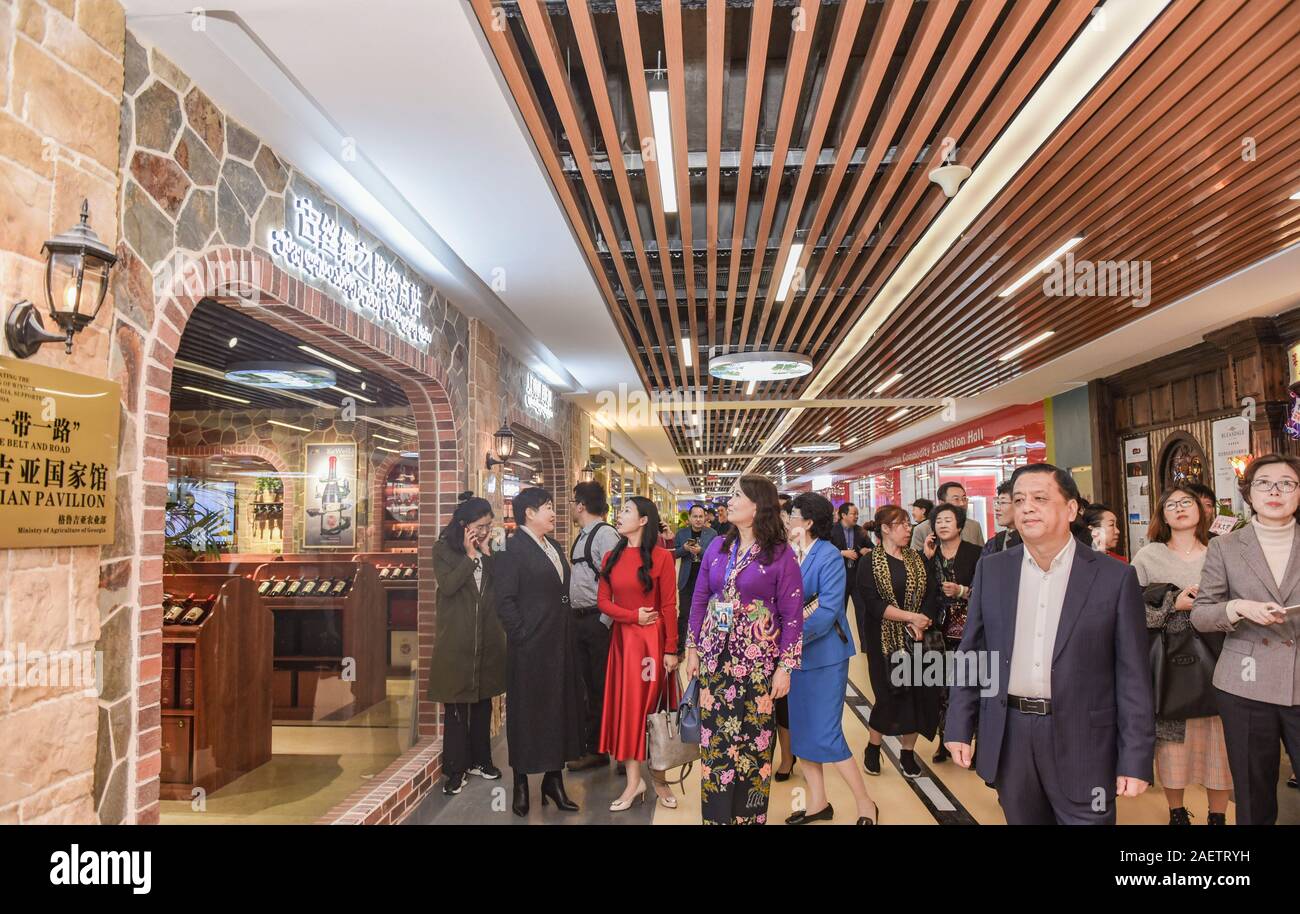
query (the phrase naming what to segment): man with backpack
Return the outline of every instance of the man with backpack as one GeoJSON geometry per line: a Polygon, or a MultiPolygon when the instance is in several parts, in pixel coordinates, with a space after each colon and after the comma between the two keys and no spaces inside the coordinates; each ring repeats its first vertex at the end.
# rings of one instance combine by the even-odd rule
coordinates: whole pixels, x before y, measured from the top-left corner
{"type": "Polygon", "coordinates": [[[597,606],[598,577],[607,555],[618,542],[619,536],[615,528],[605,520],[609,510],[605,491],[596,482],[581,482],[574,487],[574,521],[579,530],[571,549],[570,605],[576,617],[578,659],[586,700],[583,756],[567,765],[573,772],[608,764],[608,756],[597,751],[602,719],[611,619],[600,612],[597,606]]]}

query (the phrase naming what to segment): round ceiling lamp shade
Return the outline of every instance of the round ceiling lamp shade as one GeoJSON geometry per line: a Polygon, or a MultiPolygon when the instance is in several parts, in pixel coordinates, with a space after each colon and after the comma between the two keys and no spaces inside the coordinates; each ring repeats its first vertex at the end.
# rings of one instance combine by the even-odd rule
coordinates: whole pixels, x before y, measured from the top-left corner
{"type": "Polygon", "coordinates": [[[710,359],[708,369],[710,375],[716,378],[737,382],[786,380],[801,377],[810,373],[813,369],[812,360],[805,356],[788,352],[749,352],[720,355],[710,359]]]}
{"type": "Polygon", "coordinates": [[[336,374],[332,369],[310,364],[273,361],[241,362],[228,365],[225,374],[225,379],[248,387],[270,389],[317,389],[328,388],[336,384],[336,374]]]}

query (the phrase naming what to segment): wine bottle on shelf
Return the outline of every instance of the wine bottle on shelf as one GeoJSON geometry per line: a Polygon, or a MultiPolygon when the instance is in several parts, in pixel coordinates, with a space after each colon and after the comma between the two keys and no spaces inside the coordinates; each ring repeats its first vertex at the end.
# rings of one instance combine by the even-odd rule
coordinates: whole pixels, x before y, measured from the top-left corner
{"type": "Polygon", "coordinates": [[[197,625],[215,605],[217,595],[213,594],[194,604],[185,614],[181,620],[181,624],[186,625],[197,625]]]}
{"type": "Polygon", "coordinates": [[[277,581],[271,590],[269,595],[273,597],[278,597],[283,595],[285,590],[289,584],[289,580],[288,578],[277,581]]]}
{"type": "Polygon", "coordinates": [[[291,597],[299,595],[303,581],[296,578],[291,580],[285,593],[285,596],[291,597]]]}
{"type": "Polygon", "coordinates": [[[318,580],[309,578],[304,581],[298,595],[301,596],[309,596],[314,595],[317,589],[318,580]]]}
{"type": "Polygon", "coordinates": [[[404,579],[409,579],[414,577],[416,568],[410,565],[402,567],[401,576],[404,579]]]}
{"type": "Polygon", "coordinates": [[[163,624],[177,624],[184,611],[183,603],[177,598],[170,595],[164,595],[163,607],[164,615],[163,624]]]}
{"type": "Polygon", "coordinates": [[[392,567],[388,565],[383,565],[378,570],[380,579],[383,580],[389,579],[393,571],[392,567]]]}
{"type": "Polygon", "coordinates": [[[276,578],[274,577],[261,581],[258,586],[257,591],[259,595],[267,595],[268,593],[276,583],[276,578]]]}
{"type": "Polygon", "coordinates": [[[331,596],[340,596],[344,595],[350,591],[353,581],[355,576],[350,576],[345,579],[341,578],[335,581],[330,593],[331,596]]]}

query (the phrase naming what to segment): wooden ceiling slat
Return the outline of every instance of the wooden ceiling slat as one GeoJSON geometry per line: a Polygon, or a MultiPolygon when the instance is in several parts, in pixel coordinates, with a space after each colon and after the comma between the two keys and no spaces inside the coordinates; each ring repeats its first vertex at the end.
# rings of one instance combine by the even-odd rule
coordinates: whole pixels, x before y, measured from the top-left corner
{"type": "MultiPolygon", "coordinates": [[[[835,151],[834,163],[826,179],[808,234],[809,239],[818,239],[840,191],[843,179],[856,151],[867,119],[879,93],[885,90],[884,79],[910,10],[910,0],[888,0],[884,11],[872,34],[863,69],[858,78],[855,99],[835,151]]],[[[787,314],[796,313],[795,300],[806,299],[821,275],[818,271],[806,286],[804,294],[787,298],[784,309],[778,312],[771,337],[775,340],[781,340],[787,314]]],[[[815,253],[814,245],[808,245],[803,252],[798,266],[806,272],[815,253]]],[[[806,193],[813,170],[806,162],[799,186],[806,193]]],[[[819,271],[823,264],[829,266],[832,249],[828,248],[819,263],[819,271]]]]}
{"type": "MultiPolygon", "coordinates": [[[[1125,92],[1095,123],[1087,136],[1074,129],[1059,131],[1052,152],[1064,155],[1057,165],[1061,173],[1036,171],[1032,182],[1022,173],[1001,197],[1011,209],[1000,213],[992,206],[968,230],[965,237],[979,239],[968,253],[965,264],[954,272],[958,275],[985,276],[989,287],[972,290],[974,294],[987,296],[982,310],[965,312],[950,299],[942,306],[946,325],[958,331],[970,322],[986,322],[988,308],[1002,306],[995,292],[1038,262],[1042,256],[1063,241],[1062,232],[1077,231],[1088,225],[1088,210],[1079,216],[1078,207],[1069,202],[1078,189],[1069,177],[1081,159],[1095,148],[1105,148],[1134,166],[1132,172],[1118,166],[1111,171],[1120,180],[1130,174],[1155,175],[1160,157],[1178,149],[1176,135],[1191,128],[1186,123],[1170,125],[1169,132],[1147,138],[1151,149],[1137,137],[1127,136],[1123,143],[1117,138],[1105,143],[1108,128],[1124,126],[1126,114],[1139,105],[1160,105],[1159,98],[1125,92]],[[1002,258],[991,273],[980,268],[993,250],[1023,250],[1017,258],[1002,258]],[[1028,239],[1040,239],[1016,249],[1017,244],[1028,239]],[[1145,159],[1139,155],[1139,148],[1149,153],[1145,159]]],[[[1182,83],[1165,83],[1182,60],[1166,55],[1157,63],[1154,55],[1149,70],[1136,76],[1147,86],[1165,85],[1164,93],[1175,92],[1182,83]]],[[[898,338],[900,326],[882,328],[877,345],[906,348],[916,337],[898,338]]],[[[1112,201],[1101,186],[1093,188],[1094,210],[1099,217],[1104,210],[1123,210],[1123,204],[1112,201]]],[[[1215,60],[1231,51],[1233,33],[1218,33],[1215,60]]],[[[1178,41],[1164,45],[1191,54],[1197,45],[1189,41],[1178,41]]],[[[1208,22],[1188,19],[1187,28],[1197,30],[1208,28],[1208,22]]],[[[1030,337],[1041,328],[1024,328],[1030,337]]],[[[914,333],[926,332],[921,326],[914,326],[914,333]]]]}
{"type": "MultiPolygon", "coordinates": [[[[707,125],[706,131],[707,153],[706,195],[707,323],[709,349],[695,354],[695,359],[707,368],[707,358],[720,337],[715,335],[718,326],[717,313],[718,248],[720,200],[720,168],[725,70],[725,0],[709,0],[706,12],[707,43],[706,52],[706,103],[707,125]]],[[[716,448],[711,435],[706,432],[705,448],[711,452],[716,448]]],[[[712,379],[706,374],[707,390],[713,391],[712,379]]]]}
{"type": "MultiPolygon", "coordinates": [[[[874,186],[863,214],[858,220],[853,242],[824,295],[813,319],[796,345],[803,352],[819,327],[827,328],[841,320],[856,291],[856,287],[839,296],[839,304],[826,320],[826,315],[846,274],[861,252],[901,186],[913,173],[913,163],[932,136],[932,130],[943,110],[940,104],[921,105],[907,127],[907,132],[897,148],[893,162],[879,182],[862,182],[874,186]]],[[[957,34],[942,63],[939,71],[925,88],[925,95],[946,99],[954,93],[1001,12],[1001,3],[987,2],[972,7],[959,23],[957,34]]],[[[900,206],[892,211],[878,242],[893,235],[891,227],[909,215],[910,209],[900,206]]],[[[873,254],[885,248],[879,243],[873,247],[873,254]]],[[[924,175],[917,175],[917,181],[929,181],[924,175]]]]}
{"type": "MultiPolygon", "coordinates": [[[[685,83],[685,65],[683,45],[683,31],[680,0],[664,0],[663,10],[665,51],[667,62],[674,147],[675,179],[679,202],[679,229],[682,241],[682,257],[689,319],[688,323],[692,349],[698,351],[700,347],[695,279],[691,189],[688,164],[689,150],[689,138],[685,83]]],[[[691,384],[698,386],[700,382],[701,360],[692,357],[691,384]]]]}
{"type": "MultiPolygon", "coordinates": [[[[623,157],[621,141],[607,87],[606,75],[591,15],[583,0],[569,0],[570,15],[583,66],[597,116],[597,122],[607,154],[616,190],[622,209],[622,221],[626,225],[659,344],[667,354],[667,341],[664,335],[653,275],[647,259],[637,211],[623,157]]],[[[662,367],[671,381],[675,374],[675,367],[667,360],[651,360],[662,367]]],[[[639,304],[633,299],[628,302],[635,313],[639,313],[639,304]]],[[[615,262],[622,260],[621,251],[615,251],[615,262]]]]}
{"type": "MultiPolygon", "coordinates": [[[[664,348],[662,362],[667,366],[671,365],[670,377],[678,376],[683,371],[679,360],[671,357],[679,345],[682,337],[676,286],[672,265],[670,240],[667,230],[660,183],[664,178],[659,169],[658,154],[643,163],[650,203],[650,209],[659,253],[660,273],[665,288],[672,336],[671,345],[664,348]]],[[[633,104],[633,121],[644,150],[646,138],[654,137],[635,0],[617,0],[617,10],[630,92],[633,104]]],[[[652,313],[658,315],[660,311],[655,294],[655,306],[652,313]]],[[[669,175],[667,180],[676,181],[676,175],[669,175]]]]}
{"type": "MultiPolygon", "coordinates": [[[[640,338],[649,347],[650,339],[636,303],[636,290],[623,264],[618,238],[610,222],[608,208],[591,163],[589,149],[578,117],[571,87],[562,69],[558,50],[548,17],[536,3],[523,2],[519,7],[530,40],[569,139],[572,153],[581,173],[584,186],[593,204],[593,210],[613,256],[613,261],[623,287],[640,338]]],[[[666,384],[660,373],[660,361],[649,356],[645,361],[657,388],[663,388],[666,384]]],[[[630,350],[636,362],[635,350],[630,350]]]]}
{"type": "MultiPolygon", "coordinates": [[[[803,93],[805,75],[816,27],[820,0],[802,0],[799,10],[803,13],[803,29],[796,32],[786,71],[770,165],[764,190],[762,207],[754,241],[754,251],[745,303],[742,313],[739,345],[744,350],[770,235],[775,210],[783,183],[785,165],[792,142],[795,119],[803,93]]],[[[768,288],[779,284],[782,261],[777,260],[768,288]]],[[[815,150],[805,150],[812,155],[815,150]]]]}
{"type": "MultiPolygon", "coordinates": [[[[619,311],[616,296],[607,276],[594,240],[565,174],[557,152],[541,113],[540,106],[517,49],[506,30],[494,28],[494,0],[471,0],[474,12],[500,67],[549,177],[601,291],[612,320],[629,353],[635,353],[636,347],[631,332],[619,311]]],[[[658,372],[634,359],[643,382],[648,388],[652,377],[658,379],[658,372]]],[[[624,289],[631,295],[631,285],[625,282],[624,289]]]]}
{"type": "MultiPolygon", "coordinates": [[[[961,163],[974,167],[1004,128],[1089,16],[1090,8],[1085,4],[1064,4],[1058,7],[1042,28],[1034,47],[1029,48],[995,97],[990,95],[994,83],[1011,67],[1012,59],[1046,8],[1046,4],[1015,3],[981,66],[937,136],[966,139],[959,146],[961,163]],[[980,119],[971,127],[971,118],[978,114],[980,119]]],[[[911,246],[942,210],[947,198],[932,192],[927,202],[922,199],[931,188],[928,166],[910,178],[910,189],[896,209],[907,215],[897,233],[904,236],[902,243],[892,249],[880,244],[869,249],[843,303],[849,303],[882,256],[888,255],[887,265],[879,272],[877,287],[891,274],[911,246]]],[[[818,351],[835,328],[836,318],[813,327],[817,334],[810,344],[810,351],[818,351]]],[[[841,319],[849,325],[857,321],[869,303],[863,300],[841,319]]],[[[890,377],[895,371],[887,364],[876,365],[882,379],[890,377]]],[[[931,164],[937,166],[942,155],[942,140],[931,164]]]]}
{"type": "MultiPolygon", "coordinates": [[[[765,78],[772,6],[772,0],[756,0],[751,12],[750,34],[743,117],[739,150],[739,168],[734,210],[725,317],[723,351],[730,351],[730,337],[735,318],[734,313],[738,279],[742,259],[758,123],[765,78]]],[[[711,393],[721,388],[721,384],[710,384],[711,393]]],[[[751,274],[751,283],[758,279],[751,274]]]]}

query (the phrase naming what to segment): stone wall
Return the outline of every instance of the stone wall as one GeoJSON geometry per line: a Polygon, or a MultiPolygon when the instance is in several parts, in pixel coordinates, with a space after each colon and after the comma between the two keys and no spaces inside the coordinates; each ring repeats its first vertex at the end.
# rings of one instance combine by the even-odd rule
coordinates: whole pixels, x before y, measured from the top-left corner
{"type": "MultiPolygon", "coordinates": [[[[0,300],[6,313],[14,302],[27,298],[44,311],[42,242],[76,224],[83,197],[89,201],[91,226],[111,246],[117,241],[119,103],[123,78],[124,18],[117,0],[0,0],[0,213],[0,300]]],[[[105,701],[70,685],[0,687],[0,823],[95,823],[96,727],[113,743],[125,746],[130,734],[129,705],[121,705],[121,678],[105,676],[105,701]]],[[[92,651],[110,611],[101,614],[96,592],[100,571],[100,547],[0,550],[0,651],[92,651]]],[[[58,345],[44,346],[34,361],[101,377],[108,376],[110,320],[102,316],[78,336],[71,357],[58,345]]],[[[124,785],[128,777],[124,763],[104,774],[124,785]]],[[[117,809],[112,803],[103,812],[106,821],[116,821],[117,809]]]]}
{"type": "MultiPolygon", "coordinates": [[[[250,313],[265,323],[351,363],[382,374],[403,388],[417,429],[421,471],[420,535],[430,537],[454,506],[456,493],[469,483],[465,467],[469,320],[287,162],[224,112],[178,66],[128,33],[125,40],[120,161],[122,171],[120,265],[115,272],[117,303],[109,370],[123,385],[123,401],[131,420],[124,428],[119,493],[119,537],[110,552],[114,571],[103,583],[101,601],[132,608],[133,630],[106,650],[110,665],[132,691],[134,735],[124,746],[100,736],[100,754],[114,767],[123,751],[134,767],[124,803],[124,821],[157,822],[160,731],[159,697],[163,535],[166,494],[171,374],[179,342],[193,308],[205,297],[250,313]],[[292,227],[297,199],[304,198],[383,257],[401,279],[419,288],[423,323],[432,333],[427,345],[416,345],[343,302],[337,289],[310,283],[269,253],[270,231],[292,227]]],[[[420,557],[419,650],[425,666],[432,652],[435,593],[427,552],[420,557]]],[[[436,708],[420,701],[420,739],[437,740],[436,708]]]]}

